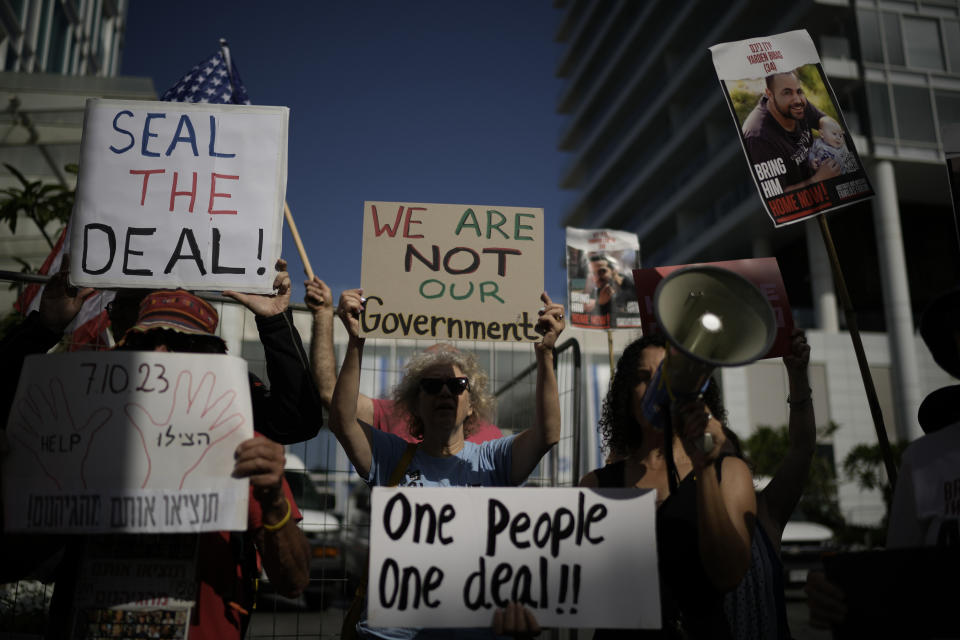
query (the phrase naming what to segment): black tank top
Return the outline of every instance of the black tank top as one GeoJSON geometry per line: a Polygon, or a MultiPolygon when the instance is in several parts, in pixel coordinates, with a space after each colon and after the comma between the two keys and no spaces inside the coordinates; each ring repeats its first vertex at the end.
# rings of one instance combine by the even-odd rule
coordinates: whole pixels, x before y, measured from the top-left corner
{"type": "MultiPolygon", "coordinates": [[[[689,473],[679,484],[677,488],[656,510],[657,550],[663,630],[654,631],[597,629],[594,640],[616,640],[628,638],[730,638],[729,629],[723,609],[723,594],[711,585],[700,560],[698,541],[696,495],[696,481],[693,473],[689,473]]],[[[625,461],[621,460],[595,471],[599,485],[604,488],[625,486],[625,461]]],[[[721,475],[722,456],[715,461],[714,467],[719,482],[721,475]]]]}

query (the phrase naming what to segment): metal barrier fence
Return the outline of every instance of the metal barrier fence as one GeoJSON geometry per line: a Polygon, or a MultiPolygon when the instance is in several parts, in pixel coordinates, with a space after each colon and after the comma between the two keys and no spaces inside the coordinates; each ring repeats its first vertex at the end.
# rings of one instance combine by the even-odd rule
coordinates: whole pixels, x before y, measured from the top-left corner
{"type": "MultiPolygon", "coordinates": [[[[369,492],[328,430],[323,428],[316,438],[288,447],[288,478],[305,517],[301,525],[310,542],[313,554],[310,587],[296,602],[274,595],[268,582],[261,582],[257,605],[246,637],[252,639],[339,638],[344,614],[353,599],[357,578],[365,564],[369,531],[369,492]]],[[[526,429],[534,421],[535,357],[532,345],[458,342],[457,348],[474,353],[490,377],[490,386],[498,401],[493,421],[506,435],[526,429]]],[[[556,362],[563,425],[560,443],[544,459],[529,479],[529,486],[574,486],[581,475],[581,395],[583,375],[579,342],[570,338],[558,346],[556,362]]],[[[0,586],[0,639],[41,638],[53,585],[48,574],[0,586]]],[[[415,341],[370,339],[365,346],[360,391],[371,397],[386,396],[402,375],[403,364],[424,345],[415,341]]],[[[232,352],[245,358],[251,371],[268,382],[264,358],[252,314],[232,300],[219,296],[202,295],[217,307],[222,322],[218,330],[232,352]]],[[[309,353],[311,315],[303,305],[292,305],[297,326],[309,353]]],[[[0,279],[22,283],[40,281],[44,278],[0,271],[0,279]]],[[[334,349],[338,363],[342,360],[346,339],[338,324],[334,349]]]]}

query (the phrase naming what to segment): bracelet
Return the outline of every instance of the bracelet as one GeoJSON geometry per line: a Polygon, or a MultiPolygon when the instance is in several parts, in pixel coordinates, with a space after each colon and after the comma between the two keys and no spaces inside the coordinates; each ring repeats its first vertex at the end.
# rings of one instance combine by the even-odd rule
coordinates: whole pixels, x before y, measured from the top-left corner
{"type": "Polygon", "coordinates": [[[285,497],[285,502],[287,505],[287,511],[284,517],[276,524],[268,524],[264,522],[262,525],[265,530],[273,532],[280,530],[282,528],[290,521],[292,513],[292,508],[289,501],[285,497]]]}
{"type": "Polygon", "coordinates": [[[788,395],[787,401],[788,405],[792,408],[799,407],[812,402],[812,395],[808,394],[805,398],[798,400],[794,400],[788,395]]]}

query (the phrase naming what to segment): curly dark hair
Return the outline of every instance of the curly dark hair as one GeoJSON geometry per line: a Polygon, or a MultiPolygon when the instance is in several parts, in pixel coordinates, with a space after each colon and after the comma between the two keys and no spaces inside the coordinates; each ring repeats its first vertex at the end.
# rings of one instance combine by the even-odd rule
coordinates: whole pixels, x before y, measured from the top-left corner
{"type": "MultiPolygon", "coordinates": [[[[633,392],[639,382],[638,369],[643,350],[649,347],[668,347],[663,334],[653,333],[642,337],[626,347],[618,361],[613,379],[603,403],[602,413],[598,427],[605,448],[614,455],[625,456],[642,445],[642,428],[633,415],[633,392]]],[[[715,418],[726,428],[727,424],[727,412],[723,406],[719,388],[712,376],[703,396],[703,400],[715,418]]]]}

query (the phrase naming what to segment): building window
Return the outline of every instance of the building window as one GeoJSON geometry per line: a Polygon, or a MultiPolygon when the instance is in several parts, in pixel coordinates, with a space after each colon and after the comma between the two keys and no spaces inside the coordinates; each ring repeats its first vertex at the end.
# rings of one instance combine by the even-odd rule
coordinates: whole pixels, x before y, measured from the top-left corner
{"type": "Polygon", "coordinates": [[[865,62],[883,63],[883,57],[879,19],[876,11],[864,10],[857,10],[857,16],[858,30],[860,38],[860,44],[862,56],[865,62]]]}
{"type": "Polygon", "coordinates": [[[936,130],[934,124],[929,89],[923,88],[894,85],[893,92],[897,126],[900,140],[905,140],[928,143],[936,143],[936,130]]]}
{"type": "Polygon", "coordinates": [[[956,74],[960,74],[960,22],[949,20],[942,21],[944,41],[946,48],[946,52],[950,70],[956,74]]]}
{"type": "Polygon", "coordinates": [[[54,2],[53,7],[53,13],[50,34],[50,41],[46,69],[50,73],[66,73],[65,58],[71,35],[69,21],[60,2],[54,2]]]}
{"type": "Polygon", "coordinates": [[[952,91],[937,90],[935,93],[935,99],[937,111],[937,118],[940,124],[953,124],[960,123],[960,92],[952,91]]]}
{"type": "Polygon", "coordinates": [[[866,87],[872,135],[876,137],[889,138],[894,138],[893,121],[887,88],[885,84],[868,83],[866,87]]]}
{"type": "Polygon", "coordinates": [[[887,60],[887,64],[898,66],[905,66],[905,62],[899,15],[891,13],[882,13],[883,19],[884,41],[886,46],[887,60]]]}
{"type": "Polygon", "coordinates": [[[943,52],[941,48],[938,24],[936,20],[908,16],[904,16],[902,21],[904,37],[907,49],[908,64],[912,67],[918,67],[927,69],[944,70],[943,52]]]}

